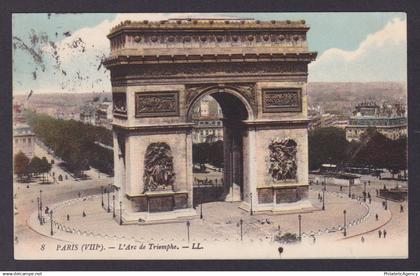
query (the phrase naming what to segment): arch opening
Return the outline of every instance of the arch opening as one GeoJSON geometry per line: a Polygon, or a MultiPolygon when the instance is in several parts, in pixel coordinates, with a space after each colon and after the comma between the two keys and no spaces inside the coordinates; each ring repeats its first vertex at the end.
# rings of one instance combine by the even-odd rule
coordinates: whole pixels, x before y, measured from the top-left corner
{"type": "Polygon", "coordinates": [[[192,105],[189,111],[188,118],[194,123],[193,138],[193,165],[194,183],[193,187],[194,193],[193,197],[194,201],[194,206],[204,203],[218,201],[242,201],[244,198],[244,152],[246,149],[243,141],[246,134],[246,130],[243,123],[244,120],[248,120],[252,115],[244,99],[233,91],[217,89],[219,90],[205,92],[198,96],[192,105]]]}

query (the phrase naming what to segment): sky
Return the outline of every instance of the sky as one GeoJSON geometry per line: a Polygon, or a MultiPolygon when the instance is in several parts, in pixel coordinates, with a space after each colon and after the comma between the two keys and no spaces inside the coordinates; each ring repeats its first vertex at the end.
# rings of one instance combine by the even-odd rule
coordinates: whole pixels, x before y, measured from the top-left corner
{"type": "Polygon", "coordinates": [[[49,14],[45,13],[31,14],[13,14],[12,21],[13,45],[13,94],[27,94],[32,90],[36,93],[67,92],[94,92],[111,91],[109,72],[100,64],[100,60],[109,54],[109,42],[106,36],[112,27],[125,20],[159,20],[183,17],[224,17],[253,18],[261,20],[297,20],[304,19],[310,27],[308,34],[309,50],[318,52],[317,59],[309,65],[309,82],[355,82],[388,81],[407,81],[406,13],[229,13],[207,14],[166,14],[162,13],[146,14],[106,14],[102,13],[78,14],[49,14]]]}

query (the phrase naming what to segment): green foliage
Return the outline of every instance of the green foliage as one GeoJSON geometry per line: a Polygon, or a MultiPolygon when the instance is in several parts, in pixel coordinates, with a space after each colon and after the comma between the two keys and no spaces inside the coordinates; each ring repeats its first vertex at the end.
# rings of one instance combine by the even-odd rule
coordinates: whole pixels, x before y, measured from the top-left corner
{"type": "Polygon", "coordinates": [[[42,161],[39,157],[35,156],[31,159],[31,160],[28,167],[28,172],[32,173],[33,174],[37,174],[42,173],[43,167],[44,166],[42,161]]]}
{"type": "Polygon", "coordinates": [[[328,127],[326,128],[320,128],[313,131],[309,132],[309,165],[311,170],[320,168],[321,164],[326,163],[341,164],[347,160],[348,143],[345,136],[345,131],[341,129],[333,127],[328,127]]]}
{"type": "Polygon", "coordinates": [[[91,165],[104,173],[113,174],[113,154],[110,150],[101,148],[94,143],[97,142],[112,146],[112,135],[111,131],[103,127],[93,126],[89,125],[73,120],[68,120],[56,119],[44,114],[39,114],[28,111],[26,115],[29,124],[39,139],[54,151],[56,155],[65,161],[66,168],[72,172],[79,175],[84,170],[88,169],[91,165]]]}
{"type": "Polygon", "coordinates": [[[407,169],[406,156],[407,152],[406,145],[406,136],[396,140],[392,140],[379,133],[373,128],[368,129],[361,137],[360,142],[353,141],[348,143],[345,138],[345,131],[334,127],[320,128],[309,133],[309,165],[311,170],[319,169],[322,163],[334,163],[342,166],[349,165],[359,167],[385,168],[396,171],[407,169]]]}
{"type": "Polygon", "coordinates": [[[14,173],[18,175],[20,177],[22,177],[22,175],[27,174],[28,170],[28,166],[30,162],[29,158],[22,152],[20,150],[14,157],[14,173]]]}
{"type": "Polygon", "coordinates": [[[207,143],[203,143],[193,144],[193,163],[197,164],[203,164],[208,163],[220,168],[223,167],[223,141],[215,141],[217,142],[207,143]]]}

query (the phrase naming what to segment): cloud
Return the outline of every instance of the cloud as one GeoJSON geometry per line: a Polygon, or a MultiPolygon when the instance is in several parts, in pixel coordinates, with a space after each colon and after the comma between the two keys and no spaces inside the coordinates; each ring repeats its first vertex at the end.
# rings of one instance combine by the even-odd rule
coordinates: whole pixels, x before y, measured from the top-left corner
{"type": "MultiPolygon", "coordinates": [[[[31,87],[42,93],[55,92],[90,92],[111,91],[109,71],[100,65],[102,59],[110,54],[110,44],[107,35],[114,26],[125,20],[138,21],[146,20],[153,21],[165,20],[171,18],[181,18],[214,17],[227,17],[222,15],[212,14],[180,13],[150,13],[148,14],[117,14],[113,20],[105,20],[95,26],[82,28],[72,32],[63,39],[53,44],[48,43],[44,45],[43,51],[45,60],[48,60],[46,71],[38,75],[36,83],[31,85],[31,87]]],[[[15,93],[20,92],[16,88],[15,93]]]]}
{"type": "Polygon", "coordinates": [[[329,82],[354,81],[366,82],[373,81],[406,81],[407,75],[407,57],[406,34],[406,19],[394,18],[381,30],[375,33],[368,35],[365,40],[361,42],[358,48],[352,51],[335,48],[328,49],[314,62],[309,65],[309,81],[329,82]]]}

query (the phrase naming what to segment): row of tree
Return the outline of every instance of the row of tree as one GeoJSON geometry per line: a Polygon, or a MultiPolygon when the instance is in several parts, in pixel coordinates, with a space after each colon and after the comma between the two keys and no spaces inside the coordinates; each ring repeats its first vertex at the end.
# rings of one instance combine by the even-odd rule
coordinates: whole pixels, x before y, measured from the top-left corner
{"type": "Polygon", "coordinates": [[[14,157],[14,172],[18,177],[20,181],[24,179],[29,180],[35,175],[36,176],[40,174],[42,175],[42,182],[45,182],[45,174],[48,174],[51,170],[52,166],[44,156],[42,159],[36,156],[30,159],[22,152],[18,152],[14,157]]]}
{"type": "Polygon", "coordinates": [[[368,129],[361,137],[360,141],[356,141],[348,142],[346,139],[345,130],[333,127],[327,128],[319,128],[309,133],[309,166],[311,170],[319,169],[323,163],[329,163],[336,164],[342,167],[347,167],[351,166],[356,167],[384,168],[394,172],[407,169],[407,141],[406,136],[396,140],[392,140],[388,138],[374,129],[368,129]]]}
{"type": "Polygon", "coordinates": [[[99,142],[106,145],[112,145],[112,132],[104,127],[94,126],[73,120],[68,120],[56,119],[45,114],[39,114],[31,111],[27,111],[26,115],[29,126],[30,125],[37,136],[43,143],[53,150],[55,154],[63,160],[66,168],[77,176],[82,174],[83,171],[88,169],[92,166],[100,171],[109,175],[113,175],[113,150],[105,149],[94,142],[99,142]]]}
{"type": "Polygon", "coordinates": [[[224,160],[223,159],[223,141],[215,141],[217,142],[207,143],[201,143],[193,144],[193,163],[203,165],[207,163],[219,168],[222,168],[224,160]]]}

